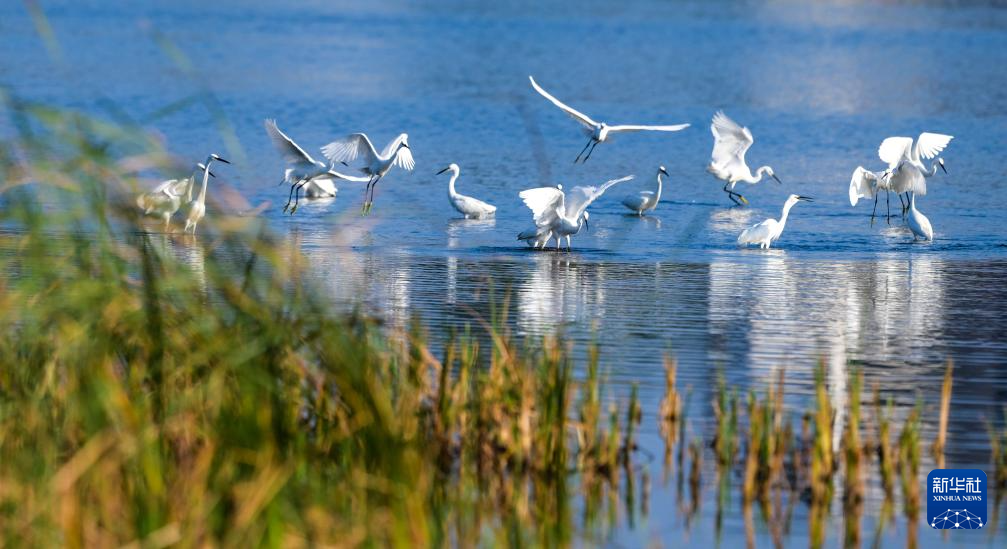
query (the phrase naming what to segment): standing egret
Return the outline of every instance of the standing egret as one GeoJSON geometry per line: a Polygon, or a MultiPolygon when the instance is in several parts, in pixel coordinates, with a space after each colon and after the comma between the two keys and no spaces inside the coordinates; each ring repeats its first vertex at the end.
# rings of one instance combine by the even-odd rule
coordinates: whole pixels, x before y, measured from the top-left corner
{"type": "Polygon", "coordinates": [[[449,200],[455,209],[469,219],[482,219],[494,215],[497,209],[496,207],[483,201],[456,192],[455,188],[455,184],[460,172],[459,165],[452,163],[437,173],[439,175],[449,171],[453,172],[449,181],[448,192],[449,200]]]}
{"type": "Polygon", "coordinates": [[[289,207],[291,215],[296,211],[301,189],[308,186],[308,196],[314,197],[329,196],[334,196],[337,190],[333,182],[334,179],[362,182],[367,182],[367,178],[351,176],[337,172],[328,165],[314,159],[278,128],[275,120],[268,118],[265,122],[265,128],[274,146],[283,157],[289,166],[285,171],[282,183],[291,185],[288,200],[282,211],[286,212],[289,207]]]}
{"type": "MultiPolygon", "coordinates": [[[[198,223],[205,215],[205,203],[209,173],[209,169],[205,167],[203,176],[201,190],[195,201],[190,202],[189,210],[183,232],[187,232],[191,226],[193,235],[195,235],[196,227],[198,223]]],[[[224,160],[219,158],[220,161],[228,162],[224,160]]]]}
{"type": "Polygon", "coordinates": [[[753,184],[760,182],[764,174],[770,176],[778,183],[782,183],[770,166],[766,165],[757,169],[754,176],[746,163],[745,154],[755,141],[749,129],[741,126],[725,115],[722,111],[718,111],[712,119],[711,130],[714,137],[714,145],[711,157],[711,162],[707,170],[716,177],[726,182],[723,189],[735,204],[739,205],[748,203],[747,199],[733,190],[738,181],[753,184]]]}
{"type": "Polygon", "coordinates": [[[851,206],[855,206],[860,198],[874,198],[874,208],[872,212],[870,224],[873,225],[876,211],[878,194],[882,191],[886,191],[886,200],[888,207],[888,213],[886,219],[890,225],[890,196],[892,173],[889,169],[881,172],[872,172],[858,165],[852,176],[849,187],[849,197],[851,206]]]}
{"type": "Polygon", "coordinates": [[[622,200],[622,204],[631,210],[635,211],[639,216],[643,216],[645,211],[654,210],[660,201],[663,186],[662,181],[662,175],[670,177],[664,166],[660,166],[657,175],[657,188],[656,193],[652,191],[641,191],[635,195],[628,196],[622,200]]]}
{"type": "Polygon", "coordinates": [[[365,193],[365,200],[362,210],[364,214],[369,213],[373,202],[373,190],[379,180],[395,165],[410,172],[415,165],[408,142],[408,135],[404,132],[387,144],[379,155],[368,137],[363,133],[354,133],[328,144],[321,149],[323,153],[331,162],[351,162],[362,155],[365,165],[359,169],[369,176],[368,183],[365,193]]]}
{"type": "Polygon", "coordinates": [[[923,213],[916,209],[915,204],[915,199],[916,193],[911,193],[909,214],[907,221],[910,228],[914,236],[914,242],[918,237],[928,241],[933,241],[933,231],[932,226],[929,220],[923,213]]]}
{"type": "MultiPolygon", "coordinates": [[[[954,137],[950,135],[922,132],[915,141],[909,137],[888,137],[879,145],[878,154],[882,161],[886,162],[893,173],[892,190],[898,193],[902,201],[902,193],[913,192],[920,195],[926,195],[926,178],[935,175],[938,166],[947,173],[942,159],[938,158],[928,169],[922,161],[932,159],[942,152],[954,137]],[[906,165],[916,169],[902,169],[906,165]]],[[[903,201],[903,214],[909,205],[903,201]]]]}
{"type": "Polygon", "coordinates": [[[140,194],[136,200],[137,206],[147,215],[162,218],[165,224],[165,231],[169,230],[171,218],[181,205],[183,195],[187,192],[191,193],[191,188],[197,172],[204,171],[211,176],[215,177],[203,163],[197,163],[193,175],[188,178],[166,180],[149,192],[140,194]]]}
{"type": "Polygon", "coordinates": [[[583,162],[587,161],[597,144],[605,142],[610,134],[622,132],[653,131],[675,132],[688,128],[690,124],[664,125],[655,126],[637,125],[608,125],[603,122],[597,122],[586,115],[561,102],[538,85],[532,76],[528,76],[532,87],[540,94],[566,113],[576,121],[583,125],[585,134],[591,138],[575,159],[574,163],[578,162],[586,150],[588,154],[583,158],[583,162]]]}
{"type": "Polygon", "coordinates": [[[738,244],[758,244],[762,250],[770,248],[771,243],[779,239],[783,231],[791,208],[799,201],[812,201],[812,198],[791,194],[788,198],[783,207],[781,217],[779,221],[771,218],[752,226],[741,233],[737,240],[738,244]]]}
{"type": "Polygon", "coordinates": [[[529,237],[529,230],[519,234],[519,240],[529,240],[533,238],[537,244],[544,237],[548,240],[546,233],[550,232],[557,241],[557,249],[560,249],[560,238],[566,237],[568,251],[572,249],[570,236],[579,233],[582,226],[589,229],[587,207],[608,189],[616,184],[631,180],[635,177],[631,175],[622,178],[605,182],[600,187],[588,186],[576,186],[570,192],[569,200],[560,187],[544,187],[525,190],[518,194],[532,211],[536,232],[529,237]]]}

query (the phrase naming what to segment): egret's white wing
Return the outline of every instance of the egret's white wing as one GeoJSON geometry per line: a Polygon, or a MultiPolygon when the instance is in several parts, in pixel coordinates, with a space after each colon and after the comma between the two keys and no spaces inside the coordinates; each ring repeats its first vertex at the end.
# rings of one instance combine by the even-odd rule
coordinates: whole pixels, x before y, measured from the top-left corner
{"type": "Polygon", "coordinates": [[[358,156],[363,156],[367,164],[373,163],[378,158],[378,153],[369,139],[364,133],[354,133],[334,141],[326,145],[321,149],[324,156],[331,162],[351,162],[357,159],[358,156]]]}
{"type": "Polygon", "coordinates": [[[167,192],[167,188],[168,189],[175,186],[180,182],[186,182],[189,180],[187,178],[183,179],[173,179],[167,180],[161,183],[149,192],[150,194],[161,193],[167,192]]]}
{"type": "Polygon", "coordinates": [[[397,151],[394,161],[394,165],[411,172],[415,165],[410,147],[402,147],[397,151]]]}
{"type": "Polygon", "coordinates": [[[494,213],[498,209],[494,206],[476,198],[463,195],[458,195],[454,198],[457,203],[457,208],[463,213],[469,214],[479,212],[477,213],[487,214],[494,213]]]}
{"type": "Polygon", "coordinates": [[[913,154],[914,160],[929,159],[933,158],[943,150],[954,137],[949,135],[924,132],[919,135],[913,150],[913,154]]]}
{"type": "Polygon", "coordinates": [[[564,200],[564,192],[554,187],[542,187],[525,190],[520,192],[519,196],[527,207],[532,210],[533,219],[537,227],[551,223],[557,216],[557,209],[562,207],[564,200]]]}
{"type": "Polygon", "coordinates": [[[888,164],[890,169],[895,169],[903,158],[910,158],[910,154],[913,143],[912,138],[906,137],[889,137],[884,140],[879,147],[878,152],[880,159],[888,164]]]}
{"type": "Polygon", "coordinates": [[[636,176],[631,175],[622,178],[608,181],[598,187],[592,186],[578,186],[573,188],[566,199],[564,210],[567,218],[578,220],[591,203],[604,194],[607,189],[619,183],[631,180],[636,176]]]}
{"type": "Polygon", "coordinates": [[[852,176],[849,187],[849,197],[851,206],[855,206],[860,198],[864,198],[868,199],[874,197],[877,189],[877,174],[867,170],[861,166],[858,166],[852,176]]]}
{"type": "Polygon", "coordinates": [[[586,115],[561,102],[543,89],[538,85],[532,76],[528,76],[531,84],[536,91],[574,119],[590,129],[594,129],[599,124],[586,115]]]}
{"type": "Polygon", "coordinates": [[[369,182],[371,178],[367,177],[348,175],[329,169],[328,174],[338,179],[354,182],[369,182]]]}
{"type": "Polygon", "coordinates": [[[314,159],[278,128],[275,120],[268,118],[265,122],[265,128],[274,146],[277,150],[284,158],[288,164],[297,165],[301,165],[307,163],[313,167],[315,163],[314,159]]]}
{"type": "Polygon", "coordinates": [[[610,133],[617,132],[657,131],[674,132],[688,128],[691,125],[687,123],[685,124],[648,126],[650,125],[617,125],[608,127],[610,133]]]}
{"type": "Polygon", "coordinates": [[[774,219],[768,219],[742,231],[737,240],[738,244],[760,243],[765,241],[771,237],[778,222],[774,219]]]}
{"type": "Polygon", "coordinates": [[[733,163],[738,162],[744,164],[744,158],[747,151],[755,141],[749,129],[741,126],[725,115],[722,111],[718,111],[713,117],[711,125],[711,131],[715,139],[714,146],[711,157],[711,163],[717,166],[726,167],[733,163]]]}

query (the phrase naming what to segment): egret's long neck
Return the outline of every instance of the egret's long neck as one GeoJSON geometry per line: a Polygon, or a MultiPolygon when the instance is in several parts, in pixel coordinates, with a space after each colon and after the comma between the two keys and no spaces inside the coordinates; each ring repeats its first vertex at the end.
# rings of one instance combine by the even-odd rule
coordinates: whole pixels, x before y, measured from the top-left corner
{"type": "Polygon", "coordinates": [[[200,204],[205,204],[205,200],[206,196],[208,180],[209,176],[209,171],[208,167],[204,171],[201,189],[199,194],[197,200],[200,204]]]}
{"type": "Polygon", "coordinates": [[[743,178],[744,181],[751,184],[758,183],[763,177],[763,175],[768,168],[766,165],[762,167],[758,168],[754,174],[751,174],[747,177],[743,178]]]}
{"type": "Polygon", "coordinates": [[[781,217],[779,221],[781,230],[785,226],[790,210],[796,202],[792,202],[788,201],[783,207],[781,217]]]}
{"type": "Polygon", "coordinates": [[[655,197],[655,205],[660,201],[662,190],[663,185],[662,180],[662,174],[659,172],[657,176],[657,191],[655,197]]]}
{"type": "Polygon", "coordinates": [[[454,172],[453,170],[449,183],[449,197],[453,197],[457,196],[455,185],[456,181],[459,176],[459,172],[454,172]]]}

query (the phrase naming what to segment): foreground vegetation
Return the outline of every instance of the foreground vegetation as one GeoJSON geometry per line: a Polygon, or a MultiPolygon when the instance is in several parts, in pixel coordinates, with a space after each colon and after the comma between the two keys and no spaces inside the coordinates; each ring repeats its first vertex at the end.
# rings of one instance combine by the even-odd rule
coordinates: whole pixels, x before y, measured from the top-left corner
{"type": "MultiPolygon", "coordinates": [[[[0,468],[0,539],[31,546],[310,545],[573,544],[648,511],[649,477],[635,443],[644,414],[634,392],[622,401],[604,397],[597,351],[591,348],[576,380],[570,348],[556,339],[519,343],[509,336],[503,311],[476,328],[482,337],[462,333],[436,351],[427,346],[421,325],[397,334],[364,317],[336,315],[304,280],[301,259],[271,237],[254,216],[212,215],[199,239],[146,232],[132,205],[136,191],[174,167],[162,145],[136,125],[106,123],[74,112],[54,110],[4,96],[3,109],[16,133],[0,146],[0,181],[3,200],[0,241],[0,468]],[[197,271],[171,251],[182,246],[204,258],[197,271]]],[[[809,413],[793,419],[784,411],[782,378],[763,394],[740,396],[721,384],[712,405],[716,437],[688,439],[687,397],[678,387],[674,362],[667,363],[666,397],[653,415],[666,442],[665,467],[676,475],[681,510],[687,521],[699,510],[705,459],[714,461],[718,529],[737,480],[747,529],[757,507],[780,544],[787,506],[807,505],[812,545],[824,542],[829,507],[841,485],[847,545],[859,545],[864,477],[875,466],[890,504],[901,499],[902,516],[913,526],[919,514],[920,409],[898,426],[877,393],[871,423],[861,419],[861,374],[852,373],[844,431],[835,437],[836,417],[820,371],[809,413]]],[[[993,434],[996,462],[1007,472],[1007,435],[993,434]]],[[[942,454],[948,407],[943,404],[934,455],[942,454]]],[[[951,399],[950,364],[944,398],[951,399]]]]}

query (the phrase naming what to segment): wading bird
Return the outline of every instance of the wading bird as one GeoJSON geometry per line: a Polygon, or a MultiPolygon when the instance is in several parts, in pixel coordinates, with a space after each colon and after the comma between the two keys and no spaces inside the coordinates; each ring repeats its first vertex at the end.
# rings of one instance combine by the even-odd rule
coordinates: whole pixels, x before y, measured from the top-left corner
{"type": "Polygon", "coordinates": [[[298,205],[300,192],[303,188],[318,180],[317,189],[313,189],[308,192],[331,191],[330,196],[335,196],[336,189],[332,180],[336,179],[361,182],[369,181],[367,178],[346,175],[338,172],[328,165],[314,159],[283,132],[278,127],[275,120],[268,118],[265,122],[265,128],[274,146],[288,164],[281,184],[286,183],[291,186],[287,202],[283,209],[284,213],[290,209],[291,216],[296,210],[298,205]]]}
{"type": "Polygon", "coordinates": [[[452,172],[449,182],[448,190],[449,200],[453,207],[467,218],[472,219],[481,219],[493,216],[498,208],[483,201],[456,192],[455,185],[460,173],[460,169],[457,164],[452,163],[437,173],[437,176],[448,171],[452,172]]]}
{"type": "Polygon", "coordinates": [[[743,231],[736,241],[740,244],[757,244],[763,249],[770,249],[771,243],[779,239],[783,231],[791,208],[799,201],[812,201],[812,198],[791,194],[788,198],[783,207],[781,217],[778,221],[774,219],[767,219],[743,231]]]}
{"type": "Polygon", "coordinates": [[[764,174],[781,183],[770,166],[763,166],[757,169],[754,176],[746,163],[745,154],[754,142],[754,138],[748,128],[741,126],[725,115],[722,111],[718,111],[712,119],[711,130],[714,137],[714,145],[711,157],[711,162],[707,170],[717,178],[726,182],[723,189],[735,204],[739,205],[748,203],[747,199],[733,190],[738,181],[753,184],[760,182],[764,174]]]}
{"type": "Polygon", "coordinates": [[[373,201],[373,190],[379,180],[395,165],[409,172],[414,168],[415,164],[408,142],[408,135],[404,132],[387,144],[379,155],[368,137],[363,133],[354,133],[326,145],[322,149],[323,154],[332,162],[352,162],[359,156],[363,156],[364,166],[360,168],[361,172],[369,176],[362,213],[366,214],[370,211],[373,201]]]}
{"type": "Polygon", "coordinates": [[[641,191],[635,195],[628,196],[623,199],[622,204],[629,209],[641,216],[647,211],[654,210],[660,201],[663,186],[662,181],[662,175],[670,177],[664,166],[660,166],[657,175],[657,188],[656,193],[652,191],[641,191]]]}
{"type": "Polygon", "coordinates": [[[932,226],[929,220],[923,213],[916,209],[915,204],[915,199],[916,193],[912,193],[910,199],[910,207],[907,222],[914,236],[914,242],[918,237],[928,241],[933,241],[933,231],[932,226]]]}
{"type": "Polygon", "coordinates": [[[886,219],[890,225],[890,207],[891,171],[872,172],[859,165],[852,174],[849,190],[850,205],[854,207],[861,198],[866,199],[874,198],[874,208],[872,212],[870,223],[873,225],[876,211],[878,195],[881,191],[886,191],[886,201],[888,208],[886,219]]]}
{"type": "Polygon", "coordinates": [[[140,194],[136,200],[137,207],[146,215],[162,218],[165,224],[165,231],[169,230],[171,218],[181,205],[183,195],[187,193],[191,196],[191,190],[196,174],[204,171],[211,176],[215,177],[203,163],[197,163],[193,175],[188,178],[166,180],[149,192],[140,194]]]}
{"type": "Polygon", "coordinates": [[[535,228],[527,230],[518,235],[518,239],[543,247],[552,236],[557,239],[557,249],[560,249],[560,239],[565,236],[568,250],[572,249],[570,237],[580,231],[581,227],[589,228],[587,207],[608,189],[616,184],[631,180],[635,177],[631,175],[619,179],[607,181],[600,186],[577,186],[571,190],[568,197],[560,187],[544,187],[525,190],[519,193],[525,204],[532,212],[535,228]]]}
{"type": "MultiPolygon", "coordinates": [[[[192,233],[194,236],[198,222],[205,216],[205,203],[209,173],[208,167],[203,172],[202,184],[200,192],[195,201],[189,202],[189,210],[183,232],[188,232],[189,228],[192,227],[192,233]]],[[[221,158],[217,157],[220,161],[227,162],[221,158]]]]}
{"type": "Polygon", "coordinates": [[[892,174],[891,190],[899,194],[902,202],[902,193],[906,194],[901,213],[905,214],[909,206],[909,191],[922,196],[926,194],[926,179],[936,174],[938,166],[947,173],[942,158],[938,158],[929,168],[922,161],[932,159],[942,152],[953,138],[953,136],[926,132],[922,132],[915,141],[909,137],[890,137],[885,139],[879,147],[878,153],[881,160],[887,163],[892,174]]]}
{"type": "Polygon", "coordinates": [[[611,134],[624,132],[653,131],[675,132],[687,128],[689,124],[649,126],[645,125],[609,125],[603,122],[597,122],[586,115],[561,102],[543,89],[536,83],[533,77],[529,76],[532,87],[540,94],[566,113],[572,118],[584,126],[585,134],[589,136],[589,141],[575,159],[574,163],[578,162],[587,150],[587,155],[583,157],[583,162],[587,161],[597,144],[605,142],[611,134]]]}

